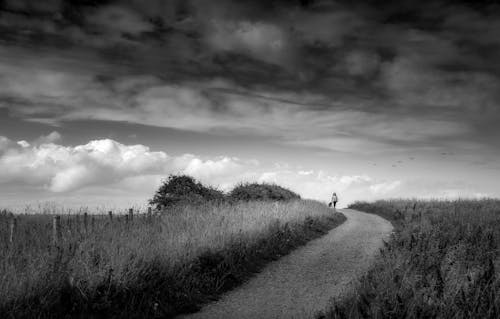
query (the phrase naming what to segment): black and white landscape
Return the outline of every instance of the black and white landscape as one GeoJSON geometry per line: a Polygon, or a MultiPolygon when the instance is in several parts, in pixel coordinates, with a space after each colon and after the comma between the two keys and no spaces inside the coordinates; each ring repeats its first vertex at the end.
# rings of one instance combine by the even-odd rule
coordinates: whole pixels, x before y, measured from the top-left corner
{"type": "Polygon", "coordinates": [[[0,318],[123,318],[166,318],[192,313],[201,318],[284,317],[357,318],[500,318],[499,252],[500,192],[500,0],[365,0],[0,0],[0,318]]]}

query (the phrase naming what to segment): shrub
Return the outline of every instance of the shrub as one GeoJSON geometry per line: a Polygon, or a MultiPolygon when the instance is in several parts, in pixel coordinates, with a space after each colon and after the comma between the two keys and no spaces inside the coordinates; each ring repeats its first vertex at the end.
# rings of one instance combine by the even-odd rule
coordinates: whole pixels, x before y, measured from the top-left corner
{"type": "Polygon", "coordinates": [[[150,205],[155,205],[159,208],[163,206],[170,206],[178,204],[198,204],[209,201],[224,201],[224,194],[220,191],[212,187],[208,187],[203,185],[192,177],[185,175],[170,175],[167,180],[163,182],[163,183],[156,192],[153,198],[149,202],[150,205]]]}
{"type": "Polygon", "coordinates": [[[245,184],[241,184],[235,187],[229,194],[229,198],[234,201],[244,201],[261,200],[265,201],[269,200],[278,201],[285,201],[297,199],[301,199],[299,195],[287,189],[277,185],[271,184],[261,183],[263,184],[255,183],[247,183],[245,184]]]}

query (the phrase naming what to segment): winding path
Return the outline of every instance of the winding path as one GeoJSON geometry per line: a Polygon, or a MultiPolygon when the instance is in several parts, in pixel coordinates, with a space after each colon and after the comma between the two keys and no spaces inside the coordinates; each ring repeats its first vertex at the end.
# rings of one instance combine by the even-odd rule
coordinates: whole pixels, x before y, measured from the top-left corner
{"type": "Polygon", "coordinates": [[[392,230],[392,225],[384,219],[378,216],[349,209],[339,210],[348,218],[345,222],[322,237],[315,240],[270,264],[260,273],[238,288],[223,296],[220,300],[205,307],[199,312],[183,318],[244,319],[260,318],[264,319],[279,318],[312,318],[316,312],[323,310],[328,306],[331,298],[339,296],[349,288],[351,283],[368,269],[372,260],[378,252],[382,245],[382,240],[387,238],[392,230]]]}

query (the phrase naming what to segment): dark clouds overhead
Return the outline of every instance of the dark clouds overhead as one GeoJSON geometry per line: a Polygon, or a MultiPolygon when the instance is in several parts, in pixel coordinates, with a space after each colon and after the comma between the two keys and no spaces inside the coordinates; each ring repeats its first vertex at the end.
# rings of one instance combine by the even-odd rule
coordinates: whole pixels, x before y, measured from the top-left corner
{"type": "Polygon", "coordinates": [[[500,132],[492,124],[499,120],[498,109],[500,86],[500,6],[494,1],[368,1],[358,4],[345,1],[228,1],[161,1],[123,0],[119,1],[63,0],[39,1],[2,0],[0,16],[0,37],[3,54],[0,97],[0,106],[7,107],[14,115],[33,120],[52,122],[82,119],[136,121],[142,124],[161,125],[158,116],[168,117],[162,125],[177,128],[190,123],[193,130],[223,129],[256,131],[260,134],[298,138],[304,128],[300,123],[314,123],[320,128],[304,135],[309,142],[323,144],[326,138],[352,140],[357,132],[377,143],[424,145],[442,143],[453,137],[495,146],[500,132]],[[15,50],[24,50],[22,62],[15,50]],[[29,74],[29,65],[39,71],[29,74]],[[259,118],[272,119],[278,124],[273,124],[259,118]],[[40,52],[45,52],[46,59],[39,59],[40,52]],[[348,129],[349,124],[363,126],[348,129]]]}

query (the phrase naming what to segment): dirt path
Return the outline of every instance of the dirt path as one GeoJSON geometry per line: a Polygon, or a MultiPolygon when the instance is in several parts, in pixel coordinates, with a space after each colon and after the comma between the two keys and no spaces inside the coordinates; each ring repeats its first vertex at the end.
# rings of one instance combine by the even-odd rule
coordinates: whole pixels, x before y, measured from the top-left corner
{"type": "Polygon", "coordinates": [[[392,230],[391,224],[383,218],[370,214],[348,209],[344,209],[340,211],[348,218],[343,224],[331,231],[326,235],[311,242],[277,261],[272,263],[247,283],[223,296],[218,302],[208,305],[199,312],[183,318],[243,319],[248,318],[304,318],[313,317],[316,312],[326,308],[331,297],[338,296],[350,287],[350,283],[367,270],[373,258],[378,252],[382,244],[382,239],[386,239],[392,230]]]}

